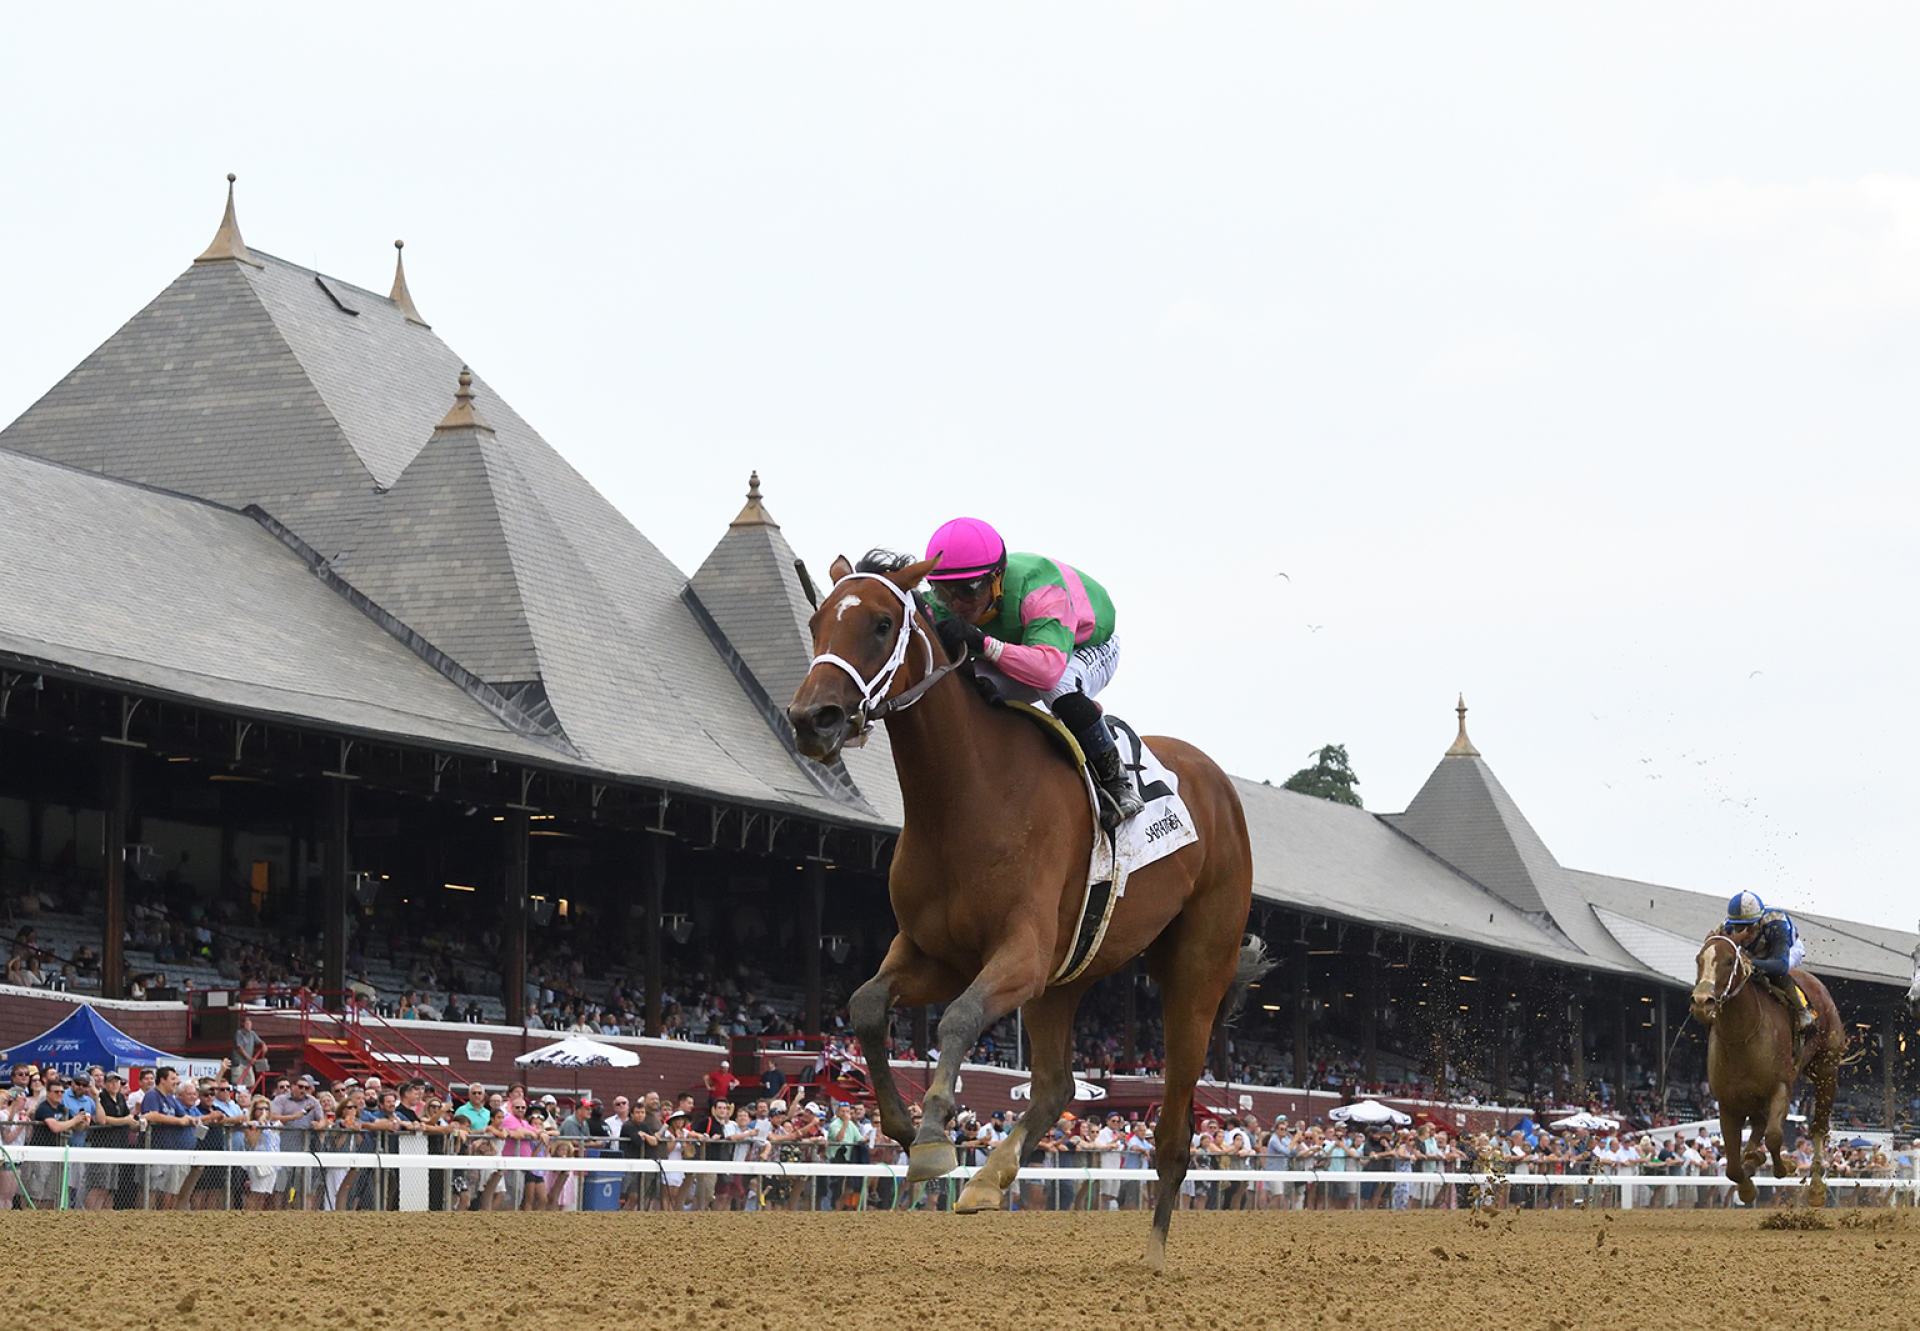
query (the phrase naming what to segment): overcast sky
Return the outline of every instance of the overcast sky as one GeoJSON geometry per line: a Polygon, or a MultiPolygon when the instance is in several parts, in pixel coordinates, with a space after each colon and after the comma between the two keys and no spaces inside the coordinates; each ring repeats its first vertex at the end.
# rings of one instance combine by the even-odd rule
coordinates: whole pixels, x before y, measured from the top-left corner
{"type": "Polygon", "coordinates": [[[1124,667],[1106,698],[1141,727],[1194,740],[1234,772],[1279,783],[1323,743],[1347,745],[1369,809],[1404,809],[1451,740],[1459,691],[1477,747],[1565,865],[1915,927],[1916,502],[1920,500],[1920,121],[1912,69],[1920,16],[1911,6],[846,6],[460,7],[31,7],[8,15],[0,421],[24,409],[178,274],[213,234],[231,169],[248,244],[384,293],[403,236],[413,294],[432,326],[686,572],[712,548],[758,467],[771,511],[818,574],[838,551],[920,544],[943,518],[967,512],[1105,582],[1118,604],[1124,667]]]}

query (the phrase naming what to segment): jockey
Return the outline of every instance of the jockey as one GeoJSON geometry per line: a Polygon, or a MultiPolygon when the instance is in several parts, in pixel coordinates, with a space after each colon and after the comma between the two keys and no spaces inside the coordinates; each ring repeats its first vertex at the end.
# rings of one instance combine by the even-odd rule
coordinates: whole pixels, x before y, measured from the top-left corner
{"type": "Polygon", "coordinates": [[[1002,698],[1046,705],[1077,739],[1099,792],[1103,826],[1110,831],[1144,807],[1094,698],[1116,674],[1119,652],[1113,603],[1099,583],[1063,563],[1033,554],[1009,551],[999,534],[983,520],[961,517],[943,524],[928,542],[927,557],[941,560],[929,577],[938,635],[950,656],[959,661],[964,651],[977,658],[976,671],[1002,698]]]}
{"type": "Polygon", "coordinates": [[[1804,962],[1804,947],[1787,912],[1767,908],[1755,892],[1741,891],[1730,898],[1723,928],[1727,937],[1744,950],[1755,972],[1792,1013],[1796,1034],[1812,1027],[1816,1018],[1799,987],[1791,978],[1788,971],[1804,962]]]}

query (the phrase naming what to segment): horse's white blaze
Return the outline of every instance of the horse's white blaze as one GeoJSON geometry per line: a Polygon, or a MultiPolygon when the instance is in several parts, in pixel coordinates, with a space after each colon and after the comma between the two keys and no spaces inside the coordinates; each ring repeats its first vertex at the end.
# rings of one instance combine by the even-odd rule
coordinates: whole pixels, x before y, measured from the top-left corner
{"type": "Polygon", "coordinates": [[[860,596],[851,594],[844,597],[837,605],[836,621],[843,620],[847,613],[861,604],[860,596]]]}

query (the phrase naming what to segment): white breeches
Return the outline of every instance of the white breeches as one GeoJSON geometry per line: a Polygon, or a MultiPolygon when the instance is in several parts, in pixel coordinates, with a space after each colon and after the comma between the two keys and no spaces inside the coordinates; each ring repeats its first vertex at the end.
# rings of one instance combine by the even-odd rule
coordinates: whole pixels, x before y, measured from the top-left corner
{"type": "Polygon", "coordinates": [[[1120,649],[1119,639],[1116,633],[1100,644],[1079,646],[1069,655],[1064,675],[1052,689],[1044,690],[1011,679],[990,662],[979,660],[974,667],[977,675],[990,680],[1001,698],[1021,702],[1050,702],[1056,698],[1079,691],[1091,698],[1096,697],[1112,680],[1117,671],[1120,649]]]}

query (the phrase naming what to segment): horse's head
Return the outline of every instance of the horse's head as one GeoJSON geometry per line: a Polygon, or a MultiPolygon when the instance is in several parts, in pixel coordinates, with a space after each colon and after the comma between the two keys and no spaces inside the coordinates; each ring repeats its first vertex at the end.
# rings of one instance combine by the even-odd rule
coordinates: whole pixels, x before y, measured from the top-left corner
{"type": "Polygon", "coordinates": [[[1706,938],[1696,958],[1696,982],[1691,992],[1691,1015],[1704,1026],[1711,1026],[1722,1005],[1743,987],[1752,967],[1738,946],[1724,934],[1714,933],[1706,938]]]}
{"type": "Polygon", "coordinates": [[[912,639],[920,638],[927,670],[943,655],[935,637],[920,620],[912,592],[938,561],[919,561],[893,571],[855,569],[843,555],[830,566],[834,584],[810,619],[814,657],[787,711],[801,753],[819,762],[831,762],[845,743],[863,732],[881,704],[907,681],[901,677],[912,639]]]}

